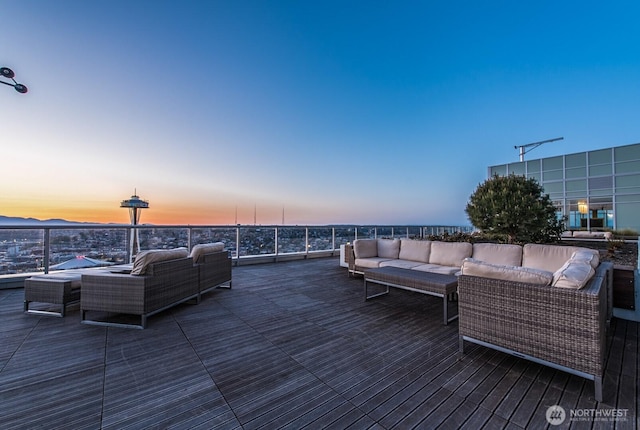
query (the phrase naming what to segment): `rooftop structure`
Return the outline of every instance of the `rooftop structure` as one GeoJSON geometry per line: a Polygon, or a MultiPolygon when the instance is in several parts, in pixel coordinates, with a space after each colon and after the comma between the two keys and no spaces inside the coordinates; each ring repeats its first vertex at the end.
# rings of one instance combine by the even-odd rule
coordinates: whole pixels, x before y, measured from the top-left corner
{"type": "Polygon", "coordinates": [[[548,428],[549,407],[560,406],[566,413],[566,428],[638,428],[639,323],[614,318],[609,342],[604,402],[594,401],[592,384],[586,379],[477,345],[469,347],[464,357],[458,358],[458,323],[441,324],[441,300],[405,291],[395,291],[383,300],[363,301],[362,278],[349,278],[335,257],[309,260],[233,267],[233,289],[210,292],[198,305],[184,304],[154,316],[146,330],[130,330],[81,325],[79,309],[70,308],[65,319],[22,314],[23,290],[0,290],[0,381],[0,414],[4,428],[72,428],[77,429],[170,428],[226,429],[231,428],[440,428],[445,429],[548,428]],[[596,422],[594,411],[608,413],[597,418],[619,421],[596,422]]]}
{"type": "Polygon", "coordinates": [[[558,216],[566,216],[568,230],[599,230],[612,229],[617,230],[630,229],[640,232],[640,189],[640,143],[635,144],[557,156],[503,164],[488,167],[488,176],[515,174],[534,178],[540,183],[559,209],[558,216]]]}

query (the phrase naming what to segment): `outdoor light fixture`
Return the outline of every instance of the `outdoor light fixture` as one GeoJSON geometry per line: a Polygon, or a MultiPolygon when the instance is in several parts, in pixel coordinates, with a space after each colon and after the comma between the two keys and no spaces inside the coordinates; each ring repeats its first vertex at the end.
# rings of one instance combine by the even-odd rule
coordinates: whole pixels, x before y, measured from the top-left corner
{"type": "Polygon", "coordinates": [[[588,212],[588,208],[587,203],[583,201],[579,201],[578,204],[578,212],[581,214],[587,214],[588,212]]]}
{"type": "Polygon", "coordinates": [[[14,79],[15,73],[11,69],[3,66],[0,70],[0,74],[3,78],[10,79],[13,83],[2,81],[0,79],[0,83],[10,86],[14,87],[15,90],[20,93],[23,94],[28,92],[28,88],[24,85],[19,83],[14,79]]]}

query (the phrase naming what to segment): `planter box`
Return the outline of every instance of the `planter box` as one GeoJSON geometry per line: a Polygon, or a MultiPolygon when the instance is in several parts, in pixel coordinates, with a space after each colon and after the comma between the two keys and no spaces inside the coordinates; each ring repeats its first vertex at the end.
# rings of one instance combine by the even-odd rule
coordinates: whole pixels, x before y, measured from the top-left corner
{"type": "Polygon", "coordinates": [[[614,266],[613,279],[613,307],[621,309],[636,310],[634,280],[635,270],[632,266],[614,266]]]}

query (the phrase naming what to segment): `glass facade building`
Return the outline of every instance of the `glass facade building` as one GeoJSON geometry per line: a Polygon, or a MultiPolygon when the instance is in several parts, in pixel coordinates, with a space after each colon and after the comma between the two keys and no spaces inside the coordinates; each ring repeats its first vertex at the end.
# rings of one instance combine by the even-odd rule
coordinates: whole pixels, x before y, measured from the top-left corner
{"type": "Polygon", "coordinates": [[[534,178],[540,183],[559,209],[559,216],[567,216],[567,228],[571,230],[589,230],[594,231],[612,229],[618,230],[632,229],[640,233],[640,143],[604,149],[492,166],[488,168],[488,176],[515,174],[534,178]]]}

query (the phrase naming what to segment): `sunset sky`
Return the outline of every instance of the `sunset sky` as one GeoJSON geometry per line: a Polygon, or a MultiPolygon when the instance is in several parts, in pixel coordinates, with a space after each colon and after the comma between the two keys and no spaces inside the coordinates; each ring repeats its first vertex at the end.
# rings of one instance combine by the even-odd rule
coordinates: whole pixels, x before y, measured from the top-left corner
{"type": "Polygon", "coordinates": [[[469,196],[486,177],[488,166],[519,160],[515,146],[562,136],[564,140],[544,145],[527,155],[531,159],[640,142],[640,2],[565,1],[305,1],[24,0],[2,2],[0,66],[11,67],[30,91],[24,95],[0,85],[0,148],[0,215],[96,222],[128,222],[128,213],[118,205],[135,193],[151,203],[140,221],[159,224],[254,224],[281,224],[284,211],[286,224],[469,224],[464,209],[469,196]]]}

